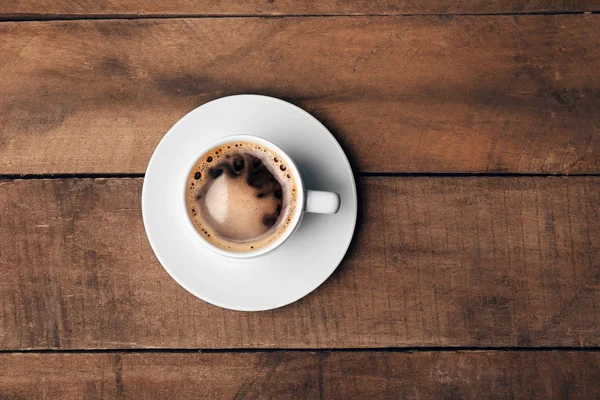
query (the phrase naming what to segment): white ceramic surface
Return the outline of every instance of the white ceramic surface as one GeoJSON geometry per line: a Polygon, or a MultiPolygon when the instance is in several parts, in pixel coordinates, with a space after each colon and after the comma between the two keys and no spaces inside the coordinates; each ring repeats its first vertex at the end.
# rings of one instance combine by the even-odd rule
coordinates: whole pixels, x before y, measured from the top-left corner
{"type": "Polygon", "coordinates": [[[289,304],[305,296],[325,281],[338,266],[349,246],[355,227],[357,212],[356,188],[351,168],[343,151],[332,135],[319,121],[303,110],[279,99],[255,95],[238,95],[215,100],[193,110],[176,123],[162,139],[151,158],[147,169],[142,192],[142,213],[147,236],[157,257],[167,272],[186,290],[209,303],[226,308],[245,311],[269,310],[289,304]],[[341,206],[338,213],[331,215],[305,214],[298,228],[288,240],[272,252],[251,259],[236,259],[217,254],[199,241],[192,227],[186,220],[186,211],[181,202],[181,179],[185,180],[190,167],[209,143],[226,136],[238,134],[255,135],[273,142],[290,156],[301,171],[305,186],[310,189],[337,192],[341,197],[341,206]]]}

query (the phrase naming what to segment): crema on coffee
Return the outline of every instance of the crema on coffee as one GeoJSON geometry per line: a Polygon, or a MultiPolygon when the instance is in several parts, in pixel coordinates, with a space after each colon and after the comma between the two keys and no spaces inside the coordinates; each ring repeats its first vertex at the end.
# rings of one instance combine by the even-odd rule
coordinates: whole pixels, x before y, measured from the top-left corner
{"type": "Polygon", "coordinates": [[[290,172],[288,166],[279,155],[261,145],[248,142],[231,142],[216,147],[201,156],[188,176],[186,199],[187,210],[195,227],[211,244],[228,251],[243,252],[261,249],[281,237],[289,227],[296,209],[298,192],[295,178],[290,172]]]}

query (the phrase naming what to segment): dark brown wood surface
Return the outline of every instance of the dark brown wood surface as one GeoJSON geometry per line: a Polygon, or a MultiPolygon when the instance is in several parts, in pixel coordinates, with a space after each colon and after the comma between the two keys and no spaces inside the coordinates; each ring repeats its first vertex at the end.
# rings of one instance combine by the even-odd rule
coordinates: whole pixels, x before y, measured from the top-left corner
{"type": "Polygon", "coordinates": [[[50,1],[14,0],[0,3],[0,399],[74,398],[298,398],[595,399],[600,397],[600,19],[598,0],[518,1],[429,1],[155,0],[50,1]],[[209,305],[181,289],[157,262],[144,233],[140,207],[142,176],[152,151],[169,127],[190,110],[213,99],[237,93],[267,94],[295,103],[323,121],[341,143],[358,175],[359,215],[356,234],[348,254],[333,276],[309,296],[285,308],[257,313],[234,312],[209,305]],[[587,176],[550,177],[546,174],[587,176]]]}
{"type": "Polygon", "coordinates": [[[573,15],[424,17],[223,18],[0,23],[0,174],[97,173],[142,173],[154,148],[169,127],[190,110],[214,98],[236,93],[260,93],[287,99],[313,113],[333,131],[360,172],[487,172],[593,174],[600,172],[600,29],[600,15],[573,15]]]}
{"type": "Polygon", "coordinates": [[[410,353],[392,352],[298,352],[178,354],[153,353],[131,354],[0,354],[0,394],[9,399],[59,398],[64,399],[166,399],[258,399],[375,399],[421,398],[442,399],[511,399],[518,398],[541,399],[595,399],[600,397],[600,352],[497,352],[477,351],[459,352],[447,351],[410,353]]]}
{"type": "Polygon", "coordinates": [[[440,346],[536,347],[543,346],[600,346],[600,225],[596,223],[600,212],[600,178],[422,178],[372,177],[359,180],[362,210],[354,243],[337,272],[320,288],[291,306],[260,313],[233,312],[209,305],[181,289],[158,264],[145,237],[140,210],[141,179],[82,179],[14,180],[0,183],[0,286],[0,349],[255,348],[340,348],[440,346]]]}
{"type": "Polygon", "coordinates": [[[596,0],[560,0],[556,1],[544,0],[525,1],[477,0],[462,1],[456,0],[431,0],[421,1],[399,0],[377,1],[343,0],[325,0],[321,1],[299,0],[175,0],[168,1],[152,0],[119,0],[85,1],[59,0],[48,1],[38,0],[7,0],[0,3],[0,18],[8,19],[21,18],[74,18],[97,17],[174,16],[178,15],[199,16],[235,15],[239,16],[272,15],[378,15],[419,14],[486,14],[564,12],[591,11],[600,10],[600,6],[596,0]]]}

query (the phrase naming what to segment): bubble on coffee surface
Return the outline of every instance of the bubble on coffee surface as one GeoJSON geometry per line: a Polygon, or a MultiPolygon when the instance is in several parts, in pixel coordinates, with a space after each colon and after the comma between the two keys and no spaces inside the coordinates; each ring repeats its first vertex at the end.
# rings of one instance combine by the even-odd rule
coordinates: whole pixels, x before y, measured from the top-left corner
{"type": "Polygon", "coordinates": [[[234,251],[254,251],[266,246],[280,237],[287,229],[292,219],[296,205],[295,182],[281,157],[270,150],[255,144],[244,142],[231,142],[215,148],[206,153],[197,161],[188,178],[188,194],[186,198],[188,211],[196,229],[211,243],[223,249],[234,251]]]}

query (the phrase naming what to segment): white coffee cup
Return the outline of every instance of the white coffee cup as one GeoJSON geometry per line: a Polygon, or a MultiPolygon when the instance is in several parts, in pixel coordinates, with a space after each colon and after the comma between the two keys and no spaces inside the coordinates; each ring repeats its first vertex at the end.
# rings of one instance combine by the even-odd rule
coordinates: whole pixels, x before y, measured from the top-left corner
{"type": "Polygon", "coordinates": [[[195,234],[199,241],[215,252],[225,256],[236,258],[247,258],[260,256],[272,251],[285,242],[297,229],[305,212],[321,214],[336,214],[340,207],[340,198],[337,193],[322,191],[316,191],[305,189],[301,174],[297,166],[287,153],[271,142],[257,136],[249,135],[235,135],[222,138],[211,143],[198,153],[199,158],[214,148],[227,143],[239,141],[256,144],[268,149],[281,157],[296,183],[297,197],[297,204],[288,227],[277,239],[266,246],[259,249],[245,252],[237,252],[225,250],[210,243],[194,226],[192,219],[187,211],[186,198],[188,189],[187,180],[198,159],[186,170],[182,178],[181,203],[186,216],[185,220],[188,226],[195,234]]]}

